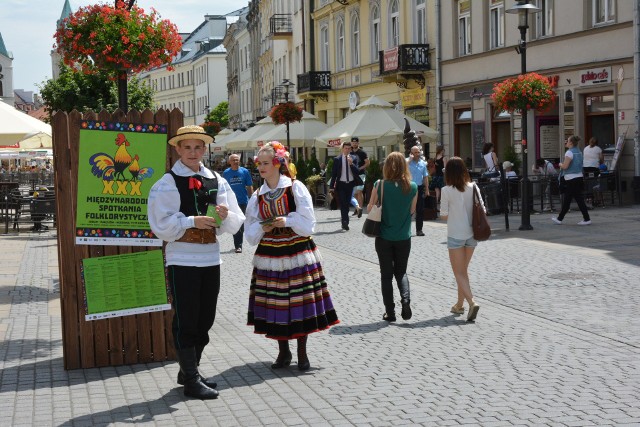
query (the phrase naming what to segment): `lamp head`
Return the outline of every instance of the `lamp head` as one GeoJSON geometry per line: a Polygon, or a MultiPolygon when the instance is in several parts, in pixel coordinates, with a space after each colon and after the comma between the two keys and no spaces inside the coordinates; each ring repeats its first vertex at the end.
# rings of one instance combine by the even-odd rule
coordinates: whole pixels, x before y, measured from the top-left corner
{"type": "Polygon", "coordinates": [[[519,20],[518,28],[528,28],[528,13],[536,13],[542,10],[533,5],[529,4],[529,0],[518,0],[517,4],[516,4],[511,8],[506,10],[505,12],[513,14],[518,14],[519,20]]]}

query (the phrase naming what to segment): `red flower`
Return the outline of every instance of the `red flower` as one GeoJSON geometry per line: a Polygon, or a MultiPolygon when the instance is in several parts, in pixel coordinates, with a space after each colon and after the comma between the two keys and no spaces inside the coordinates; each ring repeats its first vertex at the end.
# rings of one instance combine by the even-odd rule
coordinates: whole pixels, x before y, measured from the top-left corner
{"type": "Polygon", "coordinates": [[[190,177],[189,180],[189,189],[194,190],[192,189],[199,190],[202,186],[202,182],[199,180],[193,177],[190,177]]]}
{"type": "Polygon", "coordinates": [[[281,124],[289,122],[297,122],[301,120],[303,115],[302,109],[292,102],[288,102],[284,103],[279,103],[273,107],[269,114],[275,124],[281,124]]]}
{"type": "Polygon", "coordinates": [[[531,108],[541,111],[548,109],[552,106],[555,98],[555,94],[552,89],[548,79],[536,73],[527,73],[529,74],[520,75],[516,78],[510,78],[494,85],[494,90],[492,97],[496,109],[505,110],[510,112],[519,111],[524,111],[531,108]]]}
{"type": "Polygon", "coordinates": [[[152,14],[145,14],[143,9],[134,6],[128,11],[124,1],[119,1],[115,7],[103,5],[94,5],[83,7],[63,21],[62,25],[55,34],[56,43],[54,47],[61,55],[64,62],[74,70],[79,69],[84,72],[94,74],[100,71],[110,71],[117,72],[127,69],[137,73],[168,64],[180,53],[182,40],[175,25],[167,20],[160,20],[156,11],[152,9],[152,14]]]}

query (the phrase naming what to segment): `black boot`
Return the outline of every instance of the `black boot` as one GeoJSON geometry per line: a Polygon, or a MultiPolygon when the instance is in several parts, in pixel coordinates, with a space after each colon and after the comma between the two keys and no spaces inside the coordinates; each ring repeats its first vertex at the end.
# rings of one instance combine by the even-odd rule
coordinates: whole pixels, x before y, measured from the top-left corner
{"type": "Polygon", "coordinates": [[[410,305],[410,290],[408,278],[406,273],[403,278],[399,281],[398,285],[401,298],[401,302],[402,308],[401,315],[404,320],[409,320],[412,316],[412,311],[410,305]]]}
{"type": "Polygon", "coordinates": [[[297,350],[298,358],[298,369],[301,371],[307,371],[310,367],[310,363],[307,354],[306,350],[307,336],[303,336],[305,337],[298,338],[297,341],[298,346],[297,350]]]}
{"type": "Polygon", "coordinates": [[[217,390],[211,388],[203,383],[198,372],[197,363],[197,357],[196,350],[193,346],[192,348],[182,349],[177,351],[178,359],[180,365],[180,369],[184,380],[184,395],[204,400],[215,399],[219,396],[217,390]]]}
{"type": "Polygon", "coordinates": [[[275,362],[271,365],[272,369],[280,369],[286,367],[290,365],[292,359],[292,355],[289,346],[289,340],[278,340],[279,349],[279,353],[277,358],[275,362]]]}
{"type": "MultiPolygon", "coordinates": [[[[210,380],[199,374],[202,381],[208,387],[213,389],[217,388],[217,383],[211,380],[210,380]]],[[[204,348],[197,345],[196,349],[197,363],[199,367],[202,354],[204,348]]],[[[184,380],[184,376],[181,370],[179,370],[177,378],[177,383],[180,385],[184,385],[185,381],[184,380]]]]}

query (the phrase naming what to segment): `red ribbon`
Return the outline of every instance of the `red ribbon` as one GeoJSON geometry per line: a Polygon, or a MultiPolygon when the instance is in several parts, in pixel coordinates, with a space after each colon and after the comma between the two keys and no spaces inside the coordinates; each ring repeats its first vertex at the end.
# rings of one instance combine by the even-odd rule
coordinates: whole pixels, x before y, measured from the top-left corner
{"type": "Polygon", "coordinates": [[[190,177],[189,180],[189,189],[194,189],[199,190],[202,186],[202,182],[196,178],[190,177]]]}

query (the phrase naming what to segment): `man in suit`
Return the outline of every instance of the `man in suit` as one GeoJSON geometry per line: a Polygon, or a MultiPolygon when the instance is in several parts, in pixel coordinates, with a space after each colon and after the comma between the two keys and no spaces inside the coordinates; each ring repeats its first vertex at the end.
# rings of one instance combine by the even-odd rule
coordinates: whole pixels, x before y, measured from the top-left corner
{"type": "Polygon", "coordinates": [[[350,142],[343,142],[341,146],[341,155],[334,158],[332,174],[332,185],[338,198],[340,206],[342,226],[342,230],[349,231],[349,208],[354,186],[358,185],[362,185],[362,181],[359,176],[359,172],[356,163],[356,156],[351,153],[352,146],[350,142]]]}

